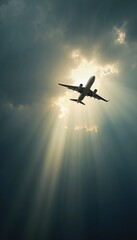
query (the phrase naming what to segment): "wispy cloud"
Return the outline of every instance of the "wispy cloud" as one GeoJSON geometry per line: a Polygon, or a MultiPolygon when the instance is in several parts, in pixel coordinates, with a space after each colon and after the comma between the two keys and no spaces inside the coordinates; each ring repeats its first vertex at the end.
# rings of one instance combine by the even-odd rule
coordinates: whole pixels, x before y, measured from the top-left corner
{"type": "Polygon", "coordinates": [[[113,32],[114,30],[114,34],[116,38],[116,41],[120,44],[124,44],[125,43],[126,33],[124,32],[125,31],[116,27],[114,27],[113,32]]]}
{"type": "Polygon", "coordinates": [[[70,93],[67,91],[66,91],[64,96],[61,96],[55,99],[54,100],[52,103],[53,108],[55,106],[57,106],[59,109],[59,113],[58,117],[61,118],[65,117],[67,115],[69,111],[69,106],[68,108],[69,103],[69,99],[71,95],[71,93],[70,93]]]}
{"type": "Polygon", "coordinates": [[[77,125],[79,126],[75,126],[74,130],[79,131],[93,132],[97,133],[98,131],[98,126],[96,125],[89,126],[85,125],[77,125]]]}
{"type": "Polygon", "coordinates": [[[73,51],[72,52],[72,56],[75,61],[79,60],[79,63],[77,67],[72,69],[71,71],[70,78],[73,79],[74,83],[75,84],[79,84],[80,82],[84,84],[85,84],[90,76],[93,75],[97,76],[99,79],[107,75],[116,74],[120,73],[116,62],[112,63],[100,64],[99,60],[98,59],[93,57],[93,55],[91,59],[88,59],[82,55],[78,49],[73,51]]]}

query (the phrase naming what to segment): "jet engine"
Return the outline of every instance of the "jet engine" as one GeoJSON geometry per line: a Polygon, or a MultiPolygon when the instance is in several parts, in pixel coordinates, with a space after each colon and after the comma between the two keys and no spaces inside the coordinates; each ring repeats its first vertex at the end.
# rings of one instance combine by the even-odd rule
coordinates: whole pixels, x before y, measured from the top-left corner
{"type": "Polygon", "coordinates": [[[93,92],[93,96],[94,98],[97,92],[97,89],[96,88],[93,92]]]}
{"type": "Polygon", "coordinates": [[[78,88],[78,92],[81,92],[83,85],[84,84],[80,84],[78,88]]]}

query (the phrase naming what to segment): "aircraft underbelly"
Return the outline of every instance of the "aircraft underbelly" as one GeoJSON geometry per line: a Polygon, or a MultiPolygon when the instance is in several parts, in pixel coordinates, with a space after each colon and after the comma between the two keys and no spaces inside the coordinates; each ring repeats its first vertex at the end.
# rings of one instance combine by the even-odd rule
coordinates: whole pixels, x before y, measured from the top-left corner
{"type": "Polygon", "coordinates": [[[84,98],[88,93],[91,87],[95,80],[95,79],[94,75],[92,78],[90,78],[84,90],[80,95],[78,99],[79,102],[83,100],[84,98]]]}
{"type": "Polygon", "coordinates": [[[84,90],[80,95],[78,99],[78,101],[82,101],[89,91],[90,90],[90,86],[87,86],[84,90]]]}

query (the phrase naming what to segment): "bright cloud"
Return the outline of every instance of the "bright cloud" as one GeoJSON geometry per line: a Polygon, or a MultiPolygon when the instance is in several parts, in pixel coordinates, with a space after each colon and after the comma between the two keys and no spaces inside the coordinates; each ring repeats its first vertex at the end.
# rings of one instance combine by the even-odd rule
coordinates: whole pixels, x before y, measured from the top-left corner
{"type": "MultiPolygon", "coordinates": [[[[79,85],[81,82],[84,86],[86,84],[88,79],[93,75],[95,75],[96,76],[96,80],[94,84],[94,88],[100,89],[101,85],[101,83],[104,77],[106,78],[106,75],[118,74],[119,72],[119,70],[116,63],[112,64],[108,63],[103,65],[101,64],[94,58],[90,60],[86,59],[81,53],[79,49],[76,49],[71,52],[71,58],[75,61],[79,60],[78,61],[79,63],[77,67],[72,69],[70,72],[70,76],[67,77],[73,81],[68,84],[75,85],[79,85]]],[[[57,97],[52,103],[53,106],[57,106],[59,109],[59,118],[63,118],[64,117],[70,112],[71,105],[69,99],[72,98],[73,92],[64,88],[64,93],[66,93],[62,96],[57,97]]],[[[86,129],[88,132],[90,128],[86,128],[86,129]]]]}
{"type": "Polygon", "coordinates": [[[75,61],[77,62],[80,58],[81,56],[80,50],[78,49],[74,49],[71,53],[71,58],[75,61]]]}
{"type": "Polygon", "coordinates": [[[77,131],[81,131],[85,130],[87,132],[93,132],[97,133],[98,131],[98,126],[97,125],[89,126],[89,127],[86,125],[78,125],[80,126],[75,126],[74,130],[75,129],[77,131]]]}
{"type": "Polygon", "coordinates": [[[70,92],[66,91],[64,96],[61,96],[57,98],[52,102],[52,106],[57,106],[59,109],[59,113],[58,117],[61,118],[62,118],[67,115],[69,111],[68,106],[68,99],[70,98],[71,94],[70,92]]]}
{"type": "MultiPolygon", "coordinates": [[[[71,70],[70,78],[73,79],[74,83],[77,84],[81,83],[85,84],[89,78],[93,75],[94,75],[99,79],[106,75],[111,74],[118,74],[119,72],[117,65],[118,64],[107,64],[103,65],[99,64],[97,60],[94,58],[89,61],[84,57],[79,55],[79,57],[81,60],[79,66],[76,68],[71,70]]],[[[80,55],[80,52],[79,53],[80,55]]]]}
{"type": "Polygon", "coordinates": [[[114,29],[114,34],[116,38],[116,41],[120,44],[124,44],[125,43],[125,39],[126,35],[124,31],[123,30],[116,27],[114,27],[113,31],[114,29]]]}

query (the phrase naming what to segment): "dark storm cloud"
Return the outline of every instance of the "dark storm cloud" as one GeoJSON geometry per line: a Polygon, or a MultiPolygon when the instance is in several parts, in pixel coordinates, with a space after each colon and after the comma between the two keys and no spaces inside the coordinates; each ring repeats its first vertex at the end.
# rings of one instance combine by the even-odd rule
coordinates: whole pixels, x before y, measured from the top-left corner
{"type": "MultiPolygon", "coordinates": [[[[137,116],[136,109],[136,74],[137,70],[136,41],[136,32],[137,18],[136,11],[137,5],[136,1],[103,0],[83,0],[79,1],[75,0],[32,0],[12,0],[6,1],[2,0],[0,4],[0,183],[1,218],[0,225],[2,229],[0,239],[56,239],[57,235],[61,239],[99,239],[128,239],[135,239],[137,235],[136,228],[137,199],[136,188],[136,144],[137,140],[136,123],[137,116]],[[35,207],[39,191],[43,166],[48,159],[45,159],[51,140],[58,139],[52,149],[54,155],[60,144],[60,134],[63,129],[58,127],[59,136],[54,136],[52,133],[57,121],[55,113],[51,108],[46,108],[48,104],[40,99],[53,96],[56,90],[57,82],[73,65],[69,56],[70,51],[75,48],[80,48],[81,52],[91,59],[92,49],[98,44],[97,56],[102,63],[118,61],[123,73],[116,76],[111,82],[121,80],[120,84],[109,91],[115,94],[104,112],[100,105],[100,113],[99,118],[101,126],[98,133],[94,136],[84,133],[80,136],[76,131],[72,133],[68,130],[64,149],[63,162],[57,190],[55,194],[55,204],[51,221],[52,223],[49,229],[52,238],[41,237],[46,232],[48,227],[42,219],[48,218],[44,209],[48,207],[47,192],[38,209],[39,217],[35,214],[35,207]],[[114,26],[126,32],[127,45],[114,44],[115,37],[114,26]],[[15,221],[11,221],[15,211],[19,204],[18,200],[21,192],[22,197],[15,221]],[[34,216],[35,227],[30,229],[29,219],[34,216]],[[23,184],[30,170],[31,176],[25,187],[23,184]],[[128,78],[128,87],[132,87],[134,91],[125,87],[128,78]],[[78,169],[72,168],[78,164],[78,169]],[[117,94],[117,87],[121,87],[117,94]],[[31,229],[34,234],[31,238],[31,229]],[[71,188],[68,195],[69,184],[71,188]],[[23,187],[25,188],[23,196],[23,187]]],[[[93,111],[87,114],[93,118],[93,111]]]]}
{"type": "Polygon", "coordinates": [[[31,102],[32,98],[34,101],[42,92],[45,87],[45,81],[47,82],[49,79],[51,65],[55,64],[58,53],[59,54],[58,50],[59,46],[55,48],[54,42],[52,40],[47,40],[47,35],[49,27],[45,20],[41,19],[41,12],[37,9],[35,5],[31,7],[32,6],[27,5],[21,1],[11,1],[9,5],[5,5],[1,7],[1,37],[0,41],[1,51],[0,63],[1,69],[1,83],[0,87],[2,95],[10,101],[17,103],[26,103],[31,102]],[[46,74],[46,80],[45,77],[45,72],[46,74]]]}
{"type": "Polygon", "coordinates": [[[69,44],[75,47],[78,47],[83,50],[84,54],[91,59],[92,54],[92,50],[97,44],[98,50],[97,54],[104,60],[108,61],[116,61],[123,60],[125,52],[125,50],[122,46],[114,44],[117,36],[114,32],[114,27],[123,30],[126,34],[126,41],[129,43],[136,42],[136,23],[137,25],[136,9],[137,5],[135,1],[124,1],[124,3],[119,1],[82,1],[65,1],[60,0],[54,4],[54,15],[60,24],[63,28],[64,33],[65,37],[65,41],[69,42],[69,44]]]}
{"type": "Polygon", "coordinates": [[[66,32],[70,34],[70,37],[76,36],[82,38],[83,36],[88,37],[96,38],[100,36],[114,25],[118,25],[120,28],[124,21],[128,21],[130,33],[132,33],[130,37],[136,37],[136,32],[135,28],[137,20],[136,13],[136,7],[137,5],[135,1],[124,1],[124,3],[119,1],[110,0],[100,1],[101,0],[93,1],[95,0],[89,1],[90,0],[82,1],[66,1],[60,0],[55,3],[52,1],[54,4],[55,16],[64,24],[66,32]]]}
{"type": "MultiPolygon", "coordinates": [[[[115,25],[121,27],[126,20],[127,22],[127,37],[130,39],[135,40],[136,36],[135,25],[136,27],[136,5],[135,1],[125,1],[124,3],[117,1],[60,1],[33,1],[33,3],[24,0],[20,1],[13,0],[5,2],[1,1],[0,12],[0,29],[1,33],[0,42],[0,70],[0,93],[2,98],[15,103],[27,103],[35,101],[43,96],[50,88],[57,72],[59,68],[63,66],[60,62],[65,59],[67,60],[66,52],[64,52],[64,45],[69,45],[72,47],[79,47],[85,49],[86,53],[89,52],[88,47],[93,45],[97,42],[102,42],[101,46],[102,52],[109,49],[106,53],[111,60],[113,53],[117,53],[112,47],[112,43],[108,48],[108,44],[107,35],[109,31],[110,33],[115,25]],[[110,54],[112,48],[112,55],[110,54]],[[105,35],[105,41],[103,39],[105,35]]],[[[64,67],[67,68],[67,63],[64,67]]]]}
{"type": "Polygon", "coordinates": [[[0,58],[1,76],[0,90],[1,96],[6,101],[10,101],[16,104],[20,104],[21,103],[25,104],[30,102],[35,101],[43,96],[43,94],[46,94],[50,88],[55,75],[59,65],[62,61],[61,59],[64,54],[63,43],[60,35],[60,31],[56,31],[56,24],[52,25],[52,17],[53,16],[49,17],[48,8],[48,4],[44,4],[44,9],[35,2],[31,5],[24,1],[11,1],[6,5],[2,5],[0,9],[1,13],[1,20],[0,24],[1,34],[0,42],[1,54],[0,58]]]}

